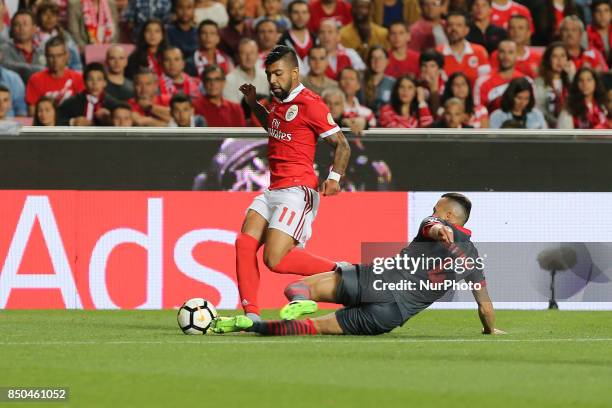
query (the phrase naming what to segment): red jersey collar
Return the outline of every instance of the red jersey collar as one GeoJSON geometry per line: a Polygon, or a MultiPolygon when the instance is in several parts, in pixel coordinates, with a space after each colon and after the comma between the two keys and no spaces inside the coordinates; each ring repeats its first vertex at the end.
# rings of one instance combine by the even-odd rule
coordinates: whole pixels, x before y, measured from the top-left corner
{"type": "Polygon", "coordinates": [[[283,103],[287,103],[293,101],[298,95],[301,91],[305,89],[304,85],[301,82],[297,87],[293,89],[287,97],[287,98],[282,101],[283,103]]]}

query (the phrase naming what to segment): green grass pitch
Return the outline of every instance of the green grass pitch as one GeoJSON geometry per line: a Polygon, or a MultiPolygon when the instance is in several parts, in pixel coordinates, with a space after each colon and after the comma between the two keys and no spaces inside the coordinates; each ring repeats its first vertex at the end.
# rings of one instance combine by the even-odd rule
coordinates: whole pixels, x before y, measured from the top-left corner
{"type": "MultiPolygon", "coordinates": [[[[248,334],[185,336],[178,329],[174,311],[0,311],[0,386],[65,386],[70,388],[70,401],[66,403],[8,403],[0,405],[12,407],[22,406],[124,407],[352,407],[612,407],[612,312],[498,311],[498,326],[510,333],[506,336],[492,337],[480,335],[476,311],[425,311],[391,334],[375,337],[262,337],[248,334]]],[[[276,310],[265,313],[268,318],[276,316],[276,310]]]]}

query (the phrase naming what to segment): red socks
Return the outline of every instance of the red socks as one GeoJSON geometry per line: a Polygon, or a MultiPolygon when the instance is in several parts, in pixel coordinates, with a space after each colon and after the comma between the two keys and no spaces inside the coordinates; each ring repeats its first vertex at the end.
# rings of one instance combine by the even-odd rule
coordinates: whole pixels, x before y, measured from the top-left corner
{"type": "Polygon", "coordinates": [[[276,336],[303,335],[316,335],[317,331],[311,319],[307,319],[303,320],[287,320],[254,322],[252,327],[246,331],[255,332],[263,335],[276,336]]]}
{"type": "Polygon", "coordinates": [[[306,251],[295,248],[288,253],[282,259],[272,270],[278,273],[287,273],[308,276],[324,272],[334,271],[336,265],[333,261],[314,255],[306,251]]]}
{"type": "Polygon", "coordinates": [[[258,292],[260,277],[257,258],[257,254],[260,244],[258,240],[247,234],[241,233],[236,240],[235,244],[236,250],[236,270],[238,287],[243,308],[246,313],[252,313],[259,314],[258,299],[258,292]]]}

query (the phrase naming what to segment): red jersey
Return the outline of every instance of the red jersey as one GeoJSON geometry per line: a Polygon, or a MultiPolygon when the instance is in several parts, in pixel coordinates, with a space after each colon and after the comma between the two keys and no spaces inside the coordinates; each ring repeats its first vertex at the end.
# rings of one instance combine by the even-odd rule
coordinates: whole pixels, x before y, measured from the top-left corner
{"type": "Polygon", "coordinates": [[[507,30],[510,18],[514,15],[520,15],[525,16],[528,20],[531,32],[534,33],[534,27],[531,13],[528,8],[511,0],[506,5],[502,6],[492,3],[491,23],[507,30]]]}
{"type": "MultiPolygon", "coordinates": [[[[525,47],[525,51],[523,55],[517,57],[516,66],[515,65],[516,70],[533,79],[537,78],[538,71],[541,61],[542,57],[542,53],[537,51],[531,47],[525,47]]],[[[497,71],[499,68],[498,51],[494,51],[491,56],[491,66],[494,71],[497,71]]]]}
{"type": "Polygon", "coordinates": [[[608,66],[603,56],[600,52],[593,48],[590,48],[582,51],[576,56],[570,55],[570,59],[574,62],[577,70],[584,66],[587,65],[597,71],[608,71],[608,66]]]}
{"type": "Polygon", "coordinates": [[[30,105],[35,105],[41,97],[48,96],[54,99],[57,105],[72,96],[77,94],[85,89],[82,75],[78,72],[66,68],[62,77],[58,78],[52,76],[47,69],[36,73],[31,76],[27,84],[25,99],[26,103],[30,105]]]}
{"type": "Polygon", "coordinates": [[[501,97],[507,88],[509,83],[512,79],[525,76],[524,74],[515,69],[510,79],[504,79],[497,71],[487,76],[481,77],[476,81],[474,88],[474,100],[475,106],[482,105],[487,107],[488,111],[492,112],[500,107],[501,103],[501,97]]]}
{"type": "Polygon", "coordinates": [[[274,98],[269,108],[270,112],[267,125],[269,137],[268,146],[268,158],[271,177],[270,189],[279,189],[297,186],[305,186],[316,190],[318,186],[318,180],[313,167],[317,142],[319,137],[325,138],[341,130],[333,119],[329,109],[320,96],[300,84],[289,95],[285,100],[281,101],[274,98]]]}
{"type": "Polygon", "coordinates": [[[456,72],[463,72],[473,84],[477,77],[488,74],[491,70],[488,54],[486,50],[483,46],[464,41],[465,46],[462,55],[455,55],[449,45],[441,45],[435,48],[444,55],[444,72],[449,76],[456,72]]]}
{"type": "Polygon", "coordinates": [[[398,60],[393,54],[391,50],[388,51],[389,62],[385,71],[385,74],[395,78],[397,78],[403,75],[411,74],[416,77],[420,74],[420,68],[419,63],[420,53],[410,49],[407,49],[406,58],[403,60],[398,60]]]}
{"type": "Polygon", "coordinates": [[[194,102],[194,111],[205,118],[209,127],[246,127],[246,121],[244,116],[244,112],[239,104],[223,99],[221,101],[221,105],[217,105],[211,102],[206,96],[198,99],[194,102]]]}
{"type": "MultiPolygon", "coordinates": [[[[604,56],[606,55],[605,45],[604,40],[598,30],[591,25],[587,26],[587,33],[589,44],[589,46],[597,50],[604,56]]],[[[607,38],[608,44],[612,44],[612,24],[608,27],[607,38]]]]}
{"type": "MultiPolygon", "coordinates": [[[[149,112],[145,112],[139,104],[137,103],[135,98],[131,98],[127,100],[133,111],[143,116],[152,117],[154,116],[149,112]]],[[[166,107],[169,106],[170,95],[156,95],[153,100],[153,105],[157,105],[166,107]]]]}
{"type": "Polygon", "coordinates": [[[323,19],[332,18],[341,26],[349,25],[353,20],[351,10],[352,8],[350,3],[343,0],[337,0],[336,4],[336,8],[333,13],[327,15],[324,11],[320,0],[314,0],[309,5],[310,13],[309,30],[314,33],[318,33],[320,23],[323,19]]]}
{"type": "Polygon", "coordinates": [[[396,112],[390,103],[385,105],[380,108],[380,126],[386,128],[424,128],[429,126],[434,122],[433,117],[428,106],[426,105],[419,107],[418,116],[414,116],[406,117],[396,112]]]}

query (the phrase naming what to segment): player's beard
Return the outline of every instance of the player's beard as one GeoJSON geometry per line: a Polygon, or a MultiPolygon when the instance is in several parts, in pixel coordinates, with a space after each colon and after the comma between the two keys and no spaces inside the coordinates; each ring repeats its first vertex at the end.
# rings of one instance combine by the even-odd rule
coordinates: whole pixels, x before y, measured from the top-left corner
{"type": "Polygon", "coordinates": [[[279,88],[271,89],[272,94],[278,99],[282,101],[286,99],[289,95],[291,90],[291,83],[289,83],[284,87],[280,84],[279,88]]]}

